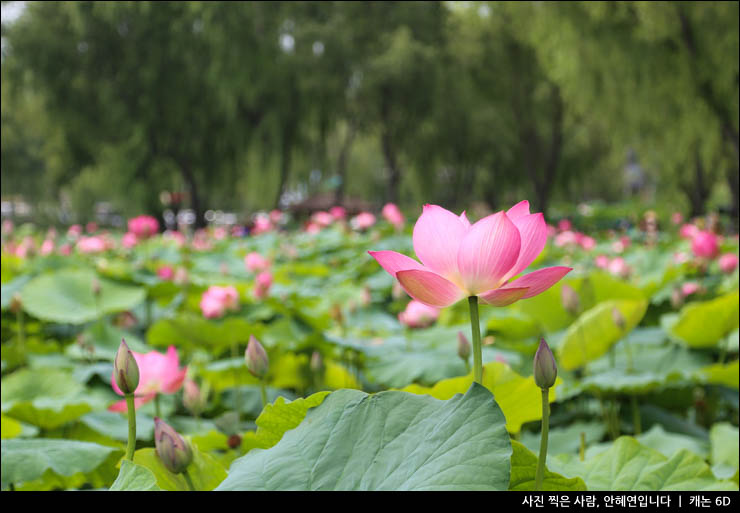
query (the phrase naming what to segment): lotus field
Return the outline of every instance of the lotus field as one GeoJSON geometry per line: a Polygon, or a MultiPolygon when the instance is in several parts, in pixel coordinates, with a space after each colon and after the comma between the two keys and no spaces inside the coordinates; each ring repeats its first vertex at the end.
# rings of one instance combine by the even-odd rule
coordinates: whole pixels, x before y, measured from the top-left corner
{"type": "Polygon", "coordinates": [[[155,217],[130,218],[125,231],[75,225],[63,232],[4,222],[2,240],[2,490],[573,490],[738,490],[738,237],[709,217],[690,220],[643,211],[626,218],[600,219],[583,215],[546,219],[523,201],[494,214],[475,216],[430,204],[404,214],[392,203],[376,214],[335,208],[301,221],[282,211],[260,214],[246,227],[213,226],[193,232],[163,230],[155,217]]]}

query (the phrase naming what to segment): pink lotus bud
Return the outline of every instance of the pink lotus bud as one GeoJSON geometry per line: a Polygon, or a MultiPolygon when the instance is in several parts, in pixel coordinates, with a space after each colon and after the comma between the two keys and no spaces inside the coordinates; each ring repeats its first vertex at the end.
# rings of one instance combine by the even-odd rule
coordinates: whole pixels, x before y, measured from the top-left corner
{"type": "Polygon", "coordinates": [[[536,385],[542,389],[549,389],[554,385],[557,375],[557,366],[553,355],[549,347],[543,338],[542,338],[534,358],[534,378],[536,385]]]}
{"type": "Polygon", "coordinates": [[[98,227],[97,223],[93,222],[88,222],[86,225],[86,232],[91,234],[97,231],[98,227]]]}
{"type": "Polygon", "coordinates": [[[183,404],[187,409],[196,414],[203,410],[205,404],[205,398],[195,381],[191,379],[185,379],[183,389],[183,404]]]}
{"type": "Polygon", "coordinates": [[[46,238],[48,239],[45,239],[41,246],[40,251],[40,255],[45,256],[51,254],[54,250],[54,244],[53,240],[46,238]]]}
{"type": "Polygon", "coordinates": [[[731,253],[727,253],[722,255],[719,259],[719,264],[720,270],[724,273],[729,274],[733,272],[738,266],[738,256],[731,253]]]}
{"type": "Polygon", "coordinates": [[[122,237],[121,244],[124,248],[129,249],[137,245],[138,240],[135,234],[131,232],[126,232],[122,237]]]}
{"type": "Polygon", "coordinates": [[[572,287],[567,284],[563,284],[561,290],[561,301],[564,309],[572,315],[578,315],[580,308],[580,298],[578,294],[572,287]]]}
{"type": "Polygon", "coordinates": [[[430,325],[435,322],[439,316],[440,310],[434,307],[426,305],[413,299],[407,306],[405,310],[398,315],[399,321],[403,324],[411,328],[422,328],[430,325]]]}
{"type": "Polygon", "coordinates": [[[310,222],[306,224],[305,229],[306,233],[313,235],[318,234],[321,230],[321,226],[314,222],[310,222]]]}
{"type": "Polygon", "coordinates": [[[222,227],[216,227],[213,232],[213,238],[216,240],[221,240],[225,239],[228,235],[228,232],[226,228],[222,227]]]}
{"type": "Polygon", "coordinates": [[[139,368],[133,353],[126,344],[125,339],[122,339],[114,361],[114,372],[115,382],[121,392],[126,395],[134,393],[139,384],[139,368]]]}
{"type": "Polygon", "coordinates": [[[717,256],[719,249],[717,236],[713,233],[708,231],[701,231],[694,236],[692,242],[692,251],[696,257],[712,259],[717,256]]]}
{"type": "Polygon", "coordinates": [[[681,288],[681,292],[684,298],[696,293],[700,291],[701,288],[698,282],[688,282],[683,284],[681,288]]]}
{"type": "Polygon", "coordinates": [[[322,227],[326,227],[332,224],[334,217],[328,212],[320,211],[314,213],[311,217],[312,222],[322,227]]]}
{"type": "Polygon", "coordinates": [[[284,213],[281,211],[277,209],[272,209],[274,210],[270,211],[269,216],[270,221],[274,224],[280,224],[284,219],[284,213]]]}
{"type": "Polygon", "coordinates": [[[257,275],[256,280],[254,294],[257,299],[262,299],[267,296],[272,283],[272,274],[268,271],[263,271],[257,275]]]}
{"type": "Polygon", "coordinates": [[[620,331],[624,330],[626,326],[626,320],[621,312],[618,308],[614,307],[612,310],[612,318],[615,325],[620,331]]]}
{"type": "Polygon", "coordinates": [[[468,340],[462,332],[458,332],[458,345],[457,354],[462,360],[467,362],[470,356],[471,352],[471,346],[468,340]]]}
{"type": "Polygon", "coordinates": [[[175,474],[183,472],[192,461],[193,455],[191,447],[174,429],[159,418],[155,416],[155,435],[154,433],[156,451],[158,456],[166,468],[171,472],[175,474]]]}
{"type": "Polygon", "coordinates": [[[157,276],[161,279],[167,281],[173,280],[175,272],[171,266],[163,266],[157,269],[157,276]]]}
{"type": "Polygon", "coordinates": [[[557,226],[559,231],[562,231],[560,232],[571,230],[572,226],[572,223],[567,219],[563,219],[559,221],[557,226]]]}
{"type": "Polygon", "coordinates": [[[264,271],[270,267],[270,261],[258,253],[256,252],[251,252],[246,255],[244,262],[245,262],[245,266],[249,271],[254,272],[264,271]]]}
{"type": "Polygon", "coordinates": [[[593,249],[596,245],[596,243],[595,239],[589,236],[583,235],[582,235],[579,240],[579,244],[584,250],[589,251],[593,249]]]}
{"type": "Polygon", "coordinates": [[[346,218],[347,212],[345,208],[341,206],[335,206],[331,208],[330,207],[329,212],[335,220],[342,220],[346,218]]]}
{"type": "Polygon", "coordinates": [[[13,294],[9,307],[9,308],[12,313],[16,314],[21,310],[22,306],[22,302],[20,294],[17,292],[13,294]]]}
{"type": "Polygon", "coordinates": [[[555,245],[558,247],[562,247],[577,244],[579,238],[577,234],[571,231],[567,230],[560,233],[555,237],[555,245]]]}
{"type": "Polygon", "coordinates": [[[59,253],[64,256],[67,256],[71,254],[72,249],[70,244],[67,243],[62,245],[59,249],[59,253]]]}
{"type": "Polygon", "coordinates": [[[80,224],[77,224],[70,226],[69,230],[68,228],[67,236],[74,239],[80,236],[82,232],[82,228],[80,224]]]}
{"type": "Polygon", "coordinates": [[[630,275],[631,271],[630,267],[626,264],[625,260],[621,257],[615,257],[609,264],[608,270],[612,274],[624,278],[626,278],[630,275]]]}
{"type": "Polygon", "coordinates": [[[250,373],[256,377],[262,379],[266,376],[269,366],[269,361],[268,356],[264,348],[258,340],[252,335],[250,338],[245,354],[246,365],[250,373]]]}
{"type": "Polygon", "coordinates": [[[259,214],[255,219],[254,223],[254,227],[252,230],[252,234],[256,235],[270,231],[273,227],[269,216],[264,214],[259,214]]]}
{"type": "Polygon", "coordinates": [[[398,206],[393,203],[388,203],[383,207],[382,212],[383,217],[399,231],[403,227],[405,223],[405,219],[398,206]]]}

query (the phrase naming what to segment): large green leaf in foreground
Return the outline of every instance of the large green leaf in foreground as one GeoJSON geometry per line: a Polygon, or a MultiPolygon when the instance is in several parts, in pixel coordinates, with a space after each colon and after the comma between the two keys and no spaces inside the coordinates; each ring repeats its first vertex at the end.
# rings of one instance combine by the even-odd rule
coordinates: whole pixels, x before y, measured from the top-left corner
{"type": "Polygon", "coordinates": [[[11,484],[17,485],[38,479],[46,475],[56,475],[68,477],[78,474],[86,474],[93,471],[102,464],[114,453],[121,453],[118,449],[91,443],[71,440],[53,439],[15,439],[2,441],[2,489],[11,484]]]}
{"type": "Polygon", "coordinates": [[[589,490],[657,491],[678,490],[737,490],[737,485],[730,481],[718,480],[702,458],[684,449],[678,451],[672,457],[668,458],[656,450],[641,444],[632,437],[624,436],[616,440],[611,448],[583,462],[574,456],[552,458],[548,460],[550,468],[560,473],[583,478],[589,490]]]}
{"type": "Polygon", "coordinates": [[[38,276],[25,285],[21,292],[21,297],[24,310],[40,320],[74,324],[80,324],[97,319],[102,314],[127,310],[131,309],[145,299],[145,292],[143,288],[119,284],[96,276],[95,272],[89,269],[65,269],[38,276]],[[97,300],[93,292],[93,284],[96,279],[100,286],[100,294],[97,300]]]}
{"type": "Polygon", "coordinates": [[[278,444],[267,450],[255,449],[232,464],[228,477],[217,490],[464,490],[506,490],[509,484],[511,449],[510,440],[505,428],[505,419],[490,393],[475,383],[464,396],[460,395],[446,401],[395,391],[382,392],[374,395],[352,390],[340,390],[329,395],[321,405],[309,411],[304,421],[295,429],[286,433],[278,444]]]}

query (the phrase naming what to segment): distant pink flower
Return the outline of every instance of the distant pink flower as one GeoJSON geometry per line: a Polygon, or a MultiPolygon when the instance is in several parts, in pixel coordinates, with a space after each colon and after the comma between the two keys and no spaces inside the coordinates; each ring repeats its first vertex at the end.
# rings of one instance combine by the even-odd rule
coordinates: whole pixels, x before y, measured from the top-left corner
{"type": "Polygon", "coordinates": [[[18,257],[24,259],[30,255],[34,250],[35,245],[32,237],[26,236],[22,241],[15,249],[14,254],[18,257]]]}
{"type": "Polygon", "coordinates": [[[720,270],[724,273],[729,274],[733,272],[738,266],[738,256],[732,253],[727,253],[722,255],[719,259],[719,264],[720,270]]]}
{"type": "Polygon", "coordinates": [[[700,291],[700,285],[696,282],[688,282],[683,284],[681,288],[681,292],[684,297],[694,294],[700,291]]]}
{"type": "Polygon", "coordinates": [[[559,231],[566,231],[571,230],[572,226],[572,224],[570,220],[566,219],[563,219],[559,221],[557,226],[559,231]]]}
{"type": "Polygon", "coordinates": [[[216,240],[221,240],[225,239],[228,235],[228,231],[226,228],[222,227],[219,226],[214,229],[213,234],[213,238],[216,240]]]}
{"type": "Polygon", "coordinates": [[[596,266],[597,267],[601,269],[608,269],[610,261],[609,257],[605,255],[599,255],[595,258],[594,262],[596,266]]]}
{"type": "Polygon", "coordinates": [[[595,239],[589,236],[583,235],[582,235],[579,240],[579,244],[584,250],[589,251],[593,249],[596,245],[596,243],[595,239]]]}
{"type": "Polygon", "coordinates": [[[564,231],[555,236],[555,240],[554,242],[557,247],[562,247],[564,246],[577,244],[579,239],[578,235],[576,233],[569,230],[564,231]]]}
{"type": "Polygon", "coordinates": [[[90,234],[94,233],[98,230],[98,226],[97,223],[93,222],[88,222],[86,225],[86,232],[90,234]]]}
{"type": "Polygon", "coordinates": [[[187,270],[183,267],[178,267],[175,272],[175,274],[173,280],[176,284],[180,285],[186,283],[188,279],[188,275],[187,270]]]}
{"type": "Polygon", "coordinates": [[[11,234],[12,233],[14,229],[14,225],[12,221],[9,219],[7,219],[2,221],[2,234],[7,235],[11,234]]]}
{"type": "Polygon", "coordinates": [[[529,214],[529,202],[523,201],[509,209],[486,217],[471,225],[464,213],[458,216],[437,205],[426,205],[413,230],[413,242],[415,253],[422,263],[393,251],[369,252],[387,272],[396,278],[411,297],[429,306],[442,307],[449,306],[466,297],[477,296],[485,303],[495,306],[506,306],[519,300],[535,296],[548,289],[572,269],[568,267],[551,267],[538,270],[514,280],[510,280],[526,269],[544,248],[547,239],[545,222],[542,214],[529,214]]]}
{"type": "Polygon", "coordinates": [[[210,240],[206,231],[201,228],[194,233],[193,238],[191,244],[192,248],[197,251],[207,251],[212,248],[212,244],[210,240]]]}
{"type": "Polygon", "coordinates": [[[151,216],[143,215],[130,219],[128,222],[128,227],[129,231],[135,234],[138,239],[146,239],[156,234],[159,230],[159,224],[156,218],[151,216]]]}
{"type": "Polygon", "coordinates": [[[70,226],[70,227],[67,232],[67,236],[71,238],[75,238],[79,237],[82,233],[82,226],[78,224],[77,224],[70,226]]]}
{"type": "Polygon", "coordinates": [[[76,247],[79,252],[86,254],[104,252],[107,248],[107,243],[103,238],[99,236],[94,236],[86,237],[82,236],[78,241],[76,247]]]}
{"type": "Polygon", "coordinates": [[[270,267],[270,261],[266,258],[256,252],[251,252],[246,255],[244,260],[246,269],[252,272],[257,272],[265,270],[270,267]]]}
{"type": "Polygon", "coordinates": [[[679,231],[680,238],[691,239],[700,231],[695,225],[689,223],[682,225],[679,231]]]}
{"type": "Polygon", "coordinates": [[[314,213],[311,217],[311,221],[316,224],[322,227],[326,227],[332,224],[335,218],[328,212],[323,211],[319,211],[314,213]]]}
{"type": "Polygon", "coordinates": [[[157,269],[157,275],[160,279],[164,280],[169,281],[173,280],[175,274],[174,269],[170,266],[163,266],[157,269]]]}
{"type": "Polygon", "coordinates": [[[182,233],[178,231],[169,230],[164,232],[163,236],[166,240],[173,241],[178,248],[183,247],[186,242],[186,237],[182,233]]]}
{"type": "Polygon", "coordinates": [[[308,222],[305,227],[305,229],[306,233],[314,235],[320,232],[322,228],[321,227],[320,225],[314,222],[308,222]]]}
{"type": "Polygon", "coordinates": [[[46,238],[48,239],[45,239],[41,246],[40,250],[40,254],[44,256],[47,255],[51,254],[54,250],[54,241],[50,239],[46,238]]]}
{"type": "Polygon", "coordinates": [[[251,234],[256,235],[270,231],[273,227],[272,223],[270,219],[269,215],[262,214],[258,214],[255,219],[254,223],[254,227],[251,234]]]}
{"type": "MultiPolygon", "coordinates": [[[[142,405],[154,399],[157,393],[168,394],[175,394],[182,385],[187,372],[187,367],[180,369],[178,355],[174,346],[169,346],[166,355],[153,350],[147,353],[140,353],[132,352],[139,368],[139,383],[134,393],[135,397],[134,402],[137,409],[142,405]]],[[[109,407],[109,411],[118,412],[123,412],[127,411],[126,401],[122,400],[109,407]]],[[[115,376],[112,376],[112,386],[117,395],[124,395],[117,386],[115,376]]]]}
{"type": "Polygon", "coordinates": [[[625,260],[621,257],[616,257],[610,261],[608,268],[609,272],[612,274],[623,278],[627,278],[631,272],[631,268],[626,264],[625,260]]]}
{"type": "Polygon", "coordinates": [[[341,206],[334,206],[329,209],[329,213],[332,215],[335,220],[341,220],[346,218],[347,212],[345,208],[341,206]]]}
{"type": "Polygon", "coordinates": [[[283,220],[284,216],[283,212],[277,209],[273,209],[269,214],[269,220],[274,224],[280,224],[283,220]]]}
{"type": "Polygon", "coordinates": [[[407,306],[405,310],[398,314],[398,318],[401,323],[411,328],[421,328],[426,327],[435,322],[439,315],[440,311],[438,308],[426,305],[413,299],[407,306]]]}
{"type": "Polygon", "coordinates": [[[122,237],[121,244],[124,248],[128,249],[132,248],[137,245],[138,239],[136,235],[132,232],[126,232],[122,237]]]}
{"type": "Polygon", "coordinates": [[[678,225],[682,223],[684,219],[682,213],[680,212],[674,212],[671,216],[671,221],[674,225],[678,225]]]}
{"type": "Polygon", "coordinates": [[[350,223],[355,230],[365,230],[371,227],[375,224],[376,220],[376,216],[369,212],[361,212],[350,221],[350,223]]]}
{"type": "Polygon", "coordinates": [[[674,263],[679,265],[689,261],[690,258],[688,254],[684,252],[677,252],[673,254],[673,261],[674,263]]]}
{"type": "Polygon", "coordinates": [[[200,304],[200,308],[205,318],[217,318],[223,316],[226,310],[238,310],[239,298],[237,290],[232,286],[221,287],[219,286],[210,286],[203,294],[200,304]]]}
{"type": "Polygon", "coordinates": [[[67,256],[71,254],[72,247],[69,243],[65,243],[59,247],[59,253],[64,256],[67,256]]]}
{"type": "Polygon", "coordinates": [[[405,223],[405,219],[402,213],[396,204],[392,203],[388,203],[383,207],[382,212],[383,217],[391,224],[397,229],[399,230],[403,227],[405,223]]]}
{"type": "Polygon", "coordinates": [[[262,299],[266,297],[272,284],[272,274],[268,271],[263,271],[256,276],[254,294],[257,299],[262,299]]]}
{"type": "Polygon", "coordinates": [[[717,236],[713,233],[709,231],[700,231],[693,236],[692,243],[692,251],[696,257],[712,259],[716,257],[719,251],[718,240],[717,236]]]}

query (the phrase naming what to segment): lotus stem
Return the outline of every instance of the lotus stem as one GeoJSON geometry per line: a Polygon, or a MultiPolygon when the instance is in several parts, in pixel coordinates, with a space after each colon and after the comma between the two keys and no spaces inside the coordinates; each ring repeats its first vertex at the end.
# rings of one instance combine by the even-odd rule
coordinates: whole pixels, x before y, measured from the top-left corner
{"type": "Polygon", "coordinates": [[[136,443],[136,415],[134,398],[134,394],[132,393],[125,396],[127,406],[128,422],[128,441],[126,453],[126,459],[133,461],[136,443]]]}
{"type": "Polygon", "coordinates": [[[547,453],[549,429],[549,389],[542,388],[542,423],[540,449],[536,473],[534,491],[542,491],[547,453]]]}
{"type": "Polygon", "coordinates": [[[471,325],[474,365],[473,363],[474,373],[474,381],[482,385],[482,349],[481,342],[480,325],[478,307],[478,300],[477,296],[470,296],[468,299],[469,301],[471,325]]]}

